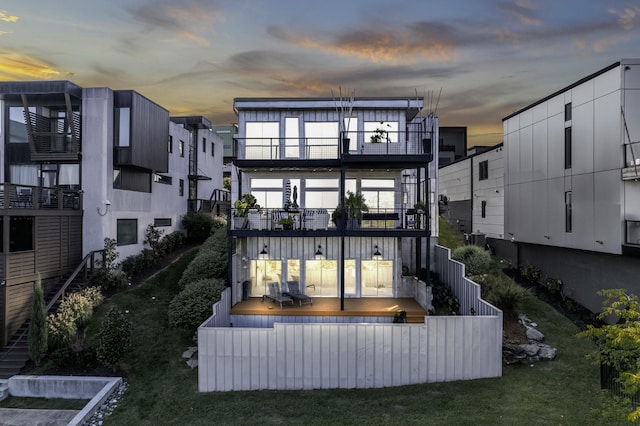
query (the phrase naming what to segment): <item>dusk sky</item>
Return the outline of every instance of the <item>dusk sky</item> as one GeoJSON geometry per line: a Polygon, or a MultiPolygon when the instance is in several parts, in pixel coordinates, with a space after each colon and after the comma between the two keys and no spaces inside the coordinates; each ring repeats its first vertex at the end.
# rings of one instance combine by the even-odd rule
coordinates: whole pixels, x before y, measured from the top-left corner
{"type": "Polygon", "coordinates": [[[621,59],[640,57],[640,1],[622,0],[415,1],[381,0],[217,0],[3,0],[0,4],[0,80],[69,80],[83,87],[109,87],[115,89],[133,89],[168,109],[171,115],[203,115],[217,125],[236,121],[232,103],[235,97],[330,97],[339,90],[354,90],[357,96],[433,96],[434,100],[441,93],[437,110],[441,126],[468,126],[468,146],[501,143],[503,117],[621,59]]]}

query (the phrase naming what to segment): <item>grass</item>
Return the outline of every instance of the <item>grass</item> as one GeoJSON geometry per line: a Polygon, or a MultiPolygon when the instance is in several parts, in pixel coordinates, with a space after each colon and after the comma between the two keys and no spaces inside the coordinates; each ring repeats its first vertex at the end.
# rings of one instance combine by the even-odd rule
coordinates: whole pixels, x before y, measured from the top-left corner
{"type": "Polygon", "coordinates": [[[167,324],[167,307],[177,290],[177,284],[183,270],[196,253],[192,250],[167,269],[139,287],[112,297],[99,310],[90,327],[90,334],[95,334],[99,323],[112,304],[128,310],[134,325],[133,336],[134,349],[121,366],[128,372],[129,387],[115,412],[104,420],[106,425],[112,425],[305,424],[311,425],[356,424],[379,425],[398,424],[461,425],[595,425],[603,423],[590,410],[602,406],[603,395],[599,388],[598,368],[587,361],[584,356],[595,348],[591,342],[575,337],[579,329],[549,306],[532,296],[525,297],[524,310],[531,319],[537,322],[548,343],[558,348],[558,358],[551,362],[505,367],[501,378],[376,389],[199,393],[197,389],[197,371],[188,367],[181,355],[186,348],[193,345],[193,332],[169,328],[167,324]]]}
{"type": "Polygon", "coordinates": [[[438,234],[439,245],[446,247],[453,251],[456,248],[464,245],[463,238],[458,232],[457,233],[448,221],[441,216],[438,217],[439,223],[438,234]]]}
{"type": "Polygon", "coordinates": [[[68,410],[82,410],[89,401],[90,400],[75,399],[49,398],[21,397],[9,396],[4,400],[0,401],[0,408],[29,409],[45,409],[68,410]]]}

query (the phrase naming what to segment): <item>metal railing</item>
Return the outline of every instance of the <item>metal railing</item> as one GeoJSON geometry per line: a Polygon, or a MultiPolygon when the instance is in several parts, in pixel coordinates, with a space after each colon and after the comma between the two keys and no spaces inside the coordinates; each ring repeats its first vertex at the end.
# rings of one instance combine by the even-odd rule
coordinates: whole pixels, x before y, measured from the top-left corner
{"type": "Polygon", "coordinates": [[[355,230],[359,229],[368,230],[426,229],[428,217],[427,212],[418,212],[413,209],[370,209],[362,214],[359,219],[346,217],[335,213],[337,209],[313,208],[301,208],[296,210],[277,208],[265,208],[245,210],[232,208],[229,224],[231,229],[242,230],[319,230],[340,229],[355,230]]]}
{"type": "Polygon", "coordinates": [[[234,146],[234,156],[241,160],[308,160],[339,159],[345,155],[368,155],[379,156],[432,154],[432,141],[423,137],[424,132],[384,132],[384,134],[377,134],[373,132],[348,132],[339,137],[287,138],[236,138],[234,146]]]}
{"type": "Polygon", "coordinates": [[[33,209],[57,209],[82,210],[82,190],[73,189],[53,188],[5,183],[0,183],[0,208],[33,209]]]}

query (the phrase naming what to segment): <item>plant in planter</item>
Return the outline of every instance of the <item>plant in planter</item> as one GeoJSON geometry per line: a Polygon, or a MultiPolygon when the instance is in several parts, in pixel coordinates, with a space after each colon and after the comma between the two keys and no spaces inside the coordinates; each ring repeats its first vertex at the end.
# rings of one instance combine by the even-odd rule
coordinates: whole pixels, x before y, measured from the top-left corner
{"type": "Polygon", "coordinates": [[[418,202],[414,204],[414,209],[419,213],[424,213],[426,208],[425,203],[422,201],[418,201],[418,202]]]}
{"type": "Polygon", "coordinates": [[[388,138],[387,132],[384,129],[380,128],[376,128],[373,133],[370,137],[370,142],[373,143],[380,143],[388,138]]]}
{"type": "Polygon", "coordinates": [[[344,223],[343,220],[345,216],[345,212],[339,205],[331,214],[331,220],[335,225],[338,229],[344,223]]]}
{"type": "Polygon", "coordinates": [[[257,202],[256,198],[251,194],[244,194],[234,202],[235,214],[234,213],[235,218],[245,218],[244,220],[240,219],[235,221],[236,229],[240,229],[244,227],[249,210],[254,209],[260,209],[261,207],[257,202]]]}
{"type": "Polygon", "coordinates": [[[357,229],[361,223],[363,213],[369,211],[364,195],[360,194],[355,194],[351,191],[347,191],[347,196],[344,203],[345,208],[347,215],[347,229],[357,229]]]}
{"type": "Polygon", "coordinates": [[[294,222],[292,218],[288,217],[284,217],[280,219],[279,218],[278,224],[282,225],[284,230],[289,230],[293,228],[293,224],[294,222]]]}

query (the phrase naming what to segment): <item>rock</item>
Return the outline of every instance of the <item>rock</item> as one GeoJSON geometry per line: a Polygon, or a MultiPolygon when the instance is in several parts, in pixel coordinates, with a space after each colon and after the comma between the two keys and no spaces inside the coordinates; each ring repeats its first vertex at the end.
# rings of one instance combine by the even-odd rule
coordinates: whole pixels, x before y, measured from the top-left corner
{"type": "Polygon", "coordinates": [[[187,362],[187,365],[192,369],[197,367],[198,366],[198,362],[197,358],[193,359],[189,359],[187,362]]]}
{"type": "Polygon", "coordinates": [[[190,347],[185,351],[183,352],[182,357],[187,359],[192,357],[197,351],[197,347],[190,347]]]}
{"type": "Polygon", "coordinates": [[[520,345],[524,353],[529,356],[533,356],[537,354],[539,350],[539,348],[537,344],[523,344],[521,345],[520,345]]]}
{"type": "Polygon", "coordinates": [[[553,360],[555,357],[557,353],[557,348],[555,348],[545,344],[539,343],[538,346],[539,348],[538,353],[538,357],[542,360],[553,360]]]}
{"type": "Polygon", "coordinates": [[[531,340],[537,341],[541,341],[544,339],[544,335],[536,329],[532,327],[527,327],[526,334],[527,338],[531,340]]]}

